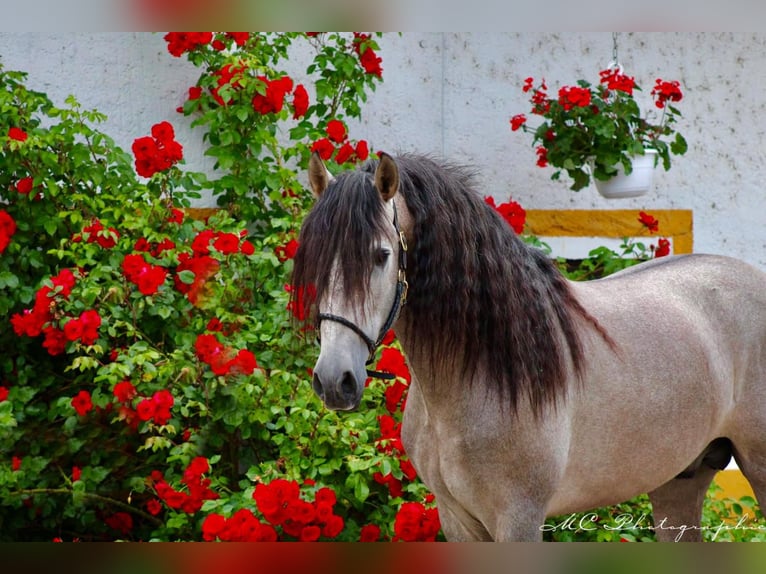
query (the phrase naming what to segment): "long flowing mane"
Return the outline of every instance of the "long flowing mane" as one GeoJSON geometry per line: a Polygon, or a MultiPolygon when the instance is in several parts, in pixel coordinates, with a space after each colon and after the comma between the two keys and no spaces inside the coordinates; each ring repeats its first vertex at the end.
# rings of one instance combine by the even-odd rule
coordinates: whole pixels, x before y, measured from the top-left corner
{"type": "MultiPolygon", "coordinates": [[[[540,250],[524,243],[475,189],[472,175],[466,168],[438,162],[424,156],[406,155],[397,157],[401,192],[414,219],[408,269],[410,292],[403,316],[406,335],[430,361],[434,372],[461,370],[466,379],[479,370],[485,379],[514,410],[524,395],[538,414],[547,405],[555,405],[565,389],[570,364],[579,376],[584,366],[583,346],[578,333],[578,317],[595,327],[605,337],[609,337],[577,301],[555,264],[540,250]]],[[[371,269],[370,256],[374,240],[383,230],[382,202],[371,181],[378,162],[372,159],[356,171],[343,174],[324,193],[304,222],[294,268],[293,285],[314,285],[318,301],[331,285],[330,269],[337,256],[345,294],[359,301],[364,295],[371,269]]],[[[308,311],[311,301],[302,301],[308,311]]]]}

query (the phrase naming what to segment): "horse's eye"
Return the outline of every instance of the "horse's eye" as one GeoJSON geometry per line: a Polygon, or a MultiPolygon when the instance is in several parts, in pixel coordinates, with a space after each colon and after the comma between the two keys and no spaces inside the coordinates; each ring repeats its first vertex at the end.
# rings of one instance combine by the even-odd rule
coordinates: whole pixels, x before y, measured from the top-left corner
{"type": "Polygon", "coordinates": [[[383,267],[386,263],[390,255],[390,250],[386,248],[380,248],[375,251],[374,256],[374,261],[375,265],[379,267],[383,267]]]}

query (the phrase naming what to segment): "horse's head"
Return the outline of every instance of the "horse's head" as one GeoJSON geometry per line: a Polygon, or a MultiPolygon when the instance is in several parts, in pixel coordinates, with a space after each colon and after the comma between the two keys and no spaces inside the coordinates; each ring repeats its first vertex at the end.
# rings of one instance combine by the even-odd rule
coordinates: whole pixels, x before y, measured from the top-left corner
{"type": "Polygon", "coordinates": [[[396,319],[406,296],[406,242],[399,228],[395,197],[399,184],[399,173],[395,161],[383,153],[372,174],[372,163],[357,171],[344,173],[333,179],[315,153],[311,159],[309,171],[310,185],[318,199],[303,225],[293,276],[295,290],[312,288],[313,302],[305,299],[302,303],[315,319],[321,346],[319,357],[313,371],[313,388],[328,408],[335,410],[353,410],[359,406],[367,377],[366,364],[371,360],[377,347],[396,319]]]}

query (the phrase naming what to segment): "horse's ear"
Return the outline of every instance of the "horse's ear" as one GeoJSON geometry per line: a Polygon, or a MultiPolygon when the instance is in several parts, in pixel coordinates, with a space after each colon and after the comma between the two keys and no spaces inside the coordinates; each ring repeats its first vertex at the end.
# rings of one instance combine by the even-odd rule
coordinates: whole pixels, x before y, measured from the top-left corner
{"type": "Polygon", "coordinates": [[[388,201],[393,198],[397,191],[399,186],[399,175],[398,168],[392,157],[385,153],[381,152],[378,166],[375,173],[375,185],[384,200],[388,201]]]}
{"type": "Polygon", "coordinates": [[[309,166],[309,180],[310,186],[314,194],[317,198],[325,191],[332,180],[332,176],[326,168],[318,152],[313,152],[310,159],[309,166]]]}

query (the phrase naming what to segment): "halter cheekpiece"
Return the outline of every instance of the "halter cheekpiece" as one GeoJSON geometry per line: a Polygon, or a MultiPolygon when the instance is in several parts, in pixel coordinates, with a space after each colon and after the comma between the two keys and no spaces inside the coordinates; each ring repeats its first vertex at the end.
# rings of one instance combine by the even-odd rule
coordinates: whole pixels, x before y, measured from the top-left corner
{"type": "MultiPolygon", "coordinates": [[[[375,341],[357,325],[344,317],[328,313],[318,313],[317,318],[317,334],[319,339],[319,328],[322,321],[327,320],[338,323],[348,328],[358,335],[365,343],[370,351],[366,364],[370,365],[374,360],[377,349],[401,312],[401,308],[405,305],[409,286],[406,278],[407,258],[407,243],[404,235],[399,226],[396,205],[392,201],[393,213],[393,225],[398,236],[400,245],[398,261],[398,271],[395,297],[389,314],[375,341]]],[[[367,369],[368,376],[390,380],[396,377],[390,374],[367,369]]]]}

